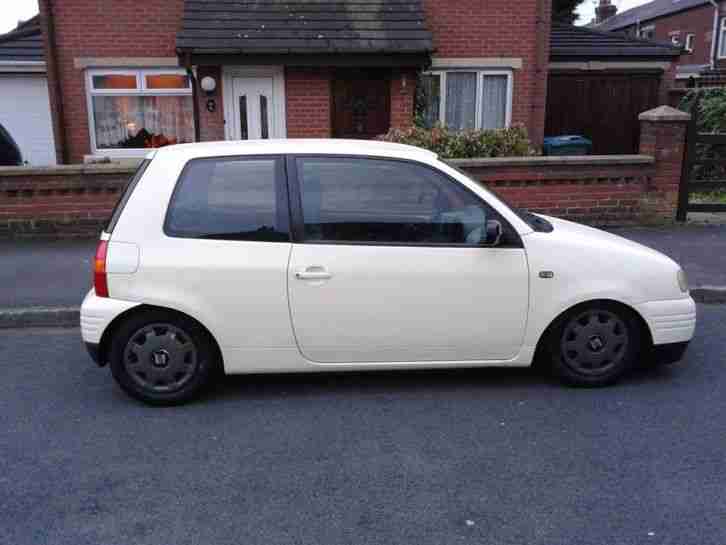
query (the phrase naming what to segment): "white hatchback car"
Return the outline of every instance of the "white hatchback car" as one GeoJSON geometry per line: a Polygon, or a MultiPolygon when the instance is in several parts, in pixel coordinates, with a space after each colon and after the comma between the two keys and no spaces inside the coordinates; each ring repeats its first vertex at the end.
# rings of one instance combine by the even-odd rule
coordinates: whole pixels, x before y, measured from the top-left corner
{"type": "Polygon", "coordinates": [[[589,386],[610,384],[641,359],[679,360],[695,330],[696,310],[680,266],[661,253],[605,232],[566,221],[514,210],[470,178],[423,149],[380,142],[329,140],[269,140],[170,146],[151,153],[130,182],[101,238],[95,259],[94,288],[86,295],[81,312],[82,336],[95,362],[107,364],[125,392],[152,405],[180,403],[198,394],[218,368],[228,374],[492,366],[527,366],[543,360],[567,383],[589,386]]]}

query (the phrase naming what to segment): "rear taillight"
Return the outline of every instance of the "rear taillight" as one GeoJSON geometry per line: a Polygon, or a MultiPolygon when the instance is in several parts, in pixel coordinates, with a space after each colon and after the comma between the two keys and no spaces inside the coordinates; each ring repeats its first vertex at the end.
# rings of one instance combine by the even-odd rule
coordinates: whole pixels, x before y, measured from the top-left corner
{"type": "Polygon", "coordinates": [[[106,262],[108,242],[102,239],[98,244],[94,260],[94,272],[93,276],[95,293],[99,297],[109,297],[106,269],[106,262]]]}

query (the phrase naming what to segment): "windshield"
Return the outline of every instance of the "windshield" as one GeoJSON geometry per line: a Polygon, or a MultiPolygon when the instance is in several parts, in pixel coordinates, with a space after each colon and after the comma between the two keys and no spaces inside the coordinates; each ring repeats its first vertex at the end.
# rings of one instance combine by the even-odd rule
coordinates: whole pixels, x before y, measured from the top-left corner
{"type": "Polygon", "coordinates": [[[542,217],[527,210],[515,207],[499,194],[496,194],[476,180],[467,172],[447,162],[447,165],[478,185],[493,197],[504,203],[507,207],[533,230],[537,232],[551,232],[555,229],[552,224],[542,217]]]}

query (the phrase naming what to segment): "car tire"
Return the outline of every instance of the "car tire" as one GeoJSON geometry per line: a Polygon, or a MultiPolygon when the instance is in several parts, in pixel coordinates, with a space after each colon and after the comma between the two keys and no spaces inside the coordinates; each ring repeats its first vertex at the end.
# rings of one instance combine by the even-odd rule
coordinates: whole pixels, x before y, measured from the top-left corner
{"type": "Polygon", "coordinates": [[[548,351],[553,371],[565,384],[582,387],[601,387],[614,384],[630,369],[634,366],[642,346],[642,332],[639,322],[633,312],[619,305],[606,302],[597,302],[577,306],[561,317],[553,327],[549,336],[548,351]]]}
{"type": "Polygon", "coordinates": [[[179,314],[161,310],[153,310],[130,318],[121,324],[115,332],[110,345],[109,358],[112,374],[119,385],[128,395],[149,405],[166,406],[183,404],[197,397],[209,383],[221,364],[220,357],[216,345],[210,335],[198,322],[179,314]]]}

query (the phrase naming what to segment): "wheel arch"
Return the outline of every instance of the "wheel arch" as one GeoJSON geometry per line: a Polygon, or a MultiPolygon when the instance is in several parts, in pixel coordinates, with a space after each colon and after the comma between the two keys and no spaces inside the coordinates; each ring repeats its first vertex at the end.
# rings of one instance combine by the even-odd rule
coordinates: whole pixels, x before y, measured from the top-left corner
{"type": "Polygon", "coordinates": [[[580,308],[583,308],[597,304],[604,304],[617,307],[624,310],[633,316],[640,327],[643,334],[642,341],[643,341],[642,348],[645,352],[653,347],[653,337],[651,329],[643,315],[635,308],[631,305],[615,299],[607,298],[595,298],[576,303],[561,311],[548,325],[541,334],[536,345],[534,359],[535,364],[540,361],[546,352],[546,347],[547,341],[553,330],[560,325],[563,319],[580,308]]]}
{"type": "Polygon", "coordinates": [[[101,337],[98,348],[99,364],[103,366],[108,363],[108,354],[113,336],[122,323],[131,318],[152,311],[162,311],[172,313],[193,321],[199,325],[209,336],[212,341],[221,365],[224,368],[223,354],[217,340],[208,327],[207,327],[198,319],[180,310],[163,306],[147,304],[143,304],[133,307],[123,312],[114,318],[105,329],[101,337]]]}

